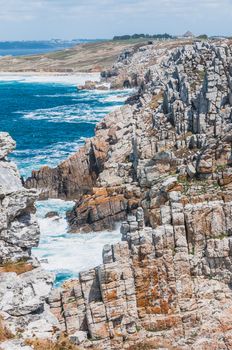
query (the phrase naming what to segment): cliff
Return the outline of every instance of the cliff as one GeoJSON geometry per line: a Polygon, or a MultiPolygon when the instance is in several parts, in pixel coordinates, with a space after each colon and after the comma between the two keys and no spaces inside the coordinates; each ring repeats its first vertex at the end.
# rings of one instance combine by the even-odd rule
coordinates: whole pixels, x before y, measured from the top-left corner
{"type": "MultiPolygon", "coordinates": [[[[96,127],[95,137],[89,140],[81,150],[54,169],[46,168],[33,172],[32,177],[26,181],[27,188],[35,187],[40,190],[43,196],[74,198],[77,202],[73,211],[68,215],[72,231],[85,231],[112,228],[115,222],[120,220],[141,205],[145,212],[146,223],[155,228],[160,219],[157,215],[157,208],[167,200],[162,192],[163,184],[170,177],[176,176],[176,186],[182,189],[182,194],[189,192],[198,197],[207,188],[208,194],[216,195],[229,187],[231,176],[230,160],[231,106],[231,47],[225,43],[197,43],[180,47],[166,46],[147,45],[131,53],[123,53],[113,68],[118,74],[107,79],[112,85],[121,78],[121,83],[128,81],[133,85],[132,78],[139,82],[138,93],[129,99],[127,105],[105,117],[96,127]]],[[[190,200],[186,195],[186,201],[190,200]]]]}
{"type": "Polygon", "coordinates": [[[232,322],[231,261],[232,256],[230,231],[232,202],[211,201],[185,206],[176,199],[175,191],[167,190],[168,202],[159,208],[161,219],[156,229],[144,226],[143,210],[139,207],[135,217],[130,217],[121,225],[122,243],[104,247],[103,254],[103,264],[96,268],[80,274],[80,279],[67,282],[63,289],[54,291],[49,298],[51,309],[65,329],[83,348],[104,349],[162,349],[195,350],[232,349],[232,322]]]}
{"type": "MultiPolygon", "coordinates": [[[[60,327],[58,322],[50,311],[46,300],[50,293],[54,282],[54,274],[43,271],[36,260],[31,254],[31,249],[39,244],[39,238],[40,234],[35,212],[34,202],[37,197],[35,190],[28,190],[23,187],[16,165],[11,162],[7,159],[7,155],[14,149],[15,143],[7,133],[0,133],[0,196],[1,200],[0,207],[0,329],[2,322],[12,337],[17,337],[25,339],[34,337],[49,338],[54,336],[54,330],[58,331],[60,327]]],[[[4,346],[0,345],[0,349],[21,349],[21,346],[15,348],[14,341],[8,346],[6,342],[4,346]]]]}
{"type": "Polygon", "coordinates": [[[69,281],[61,288],[51,292],[48,302],[55,317],[59,320],[60,326],[81,349],[182,349],[203,350],[232,349],[232,294],[231,289],[232,179],[231,157],[232,127],[231,119],[232,113],[231,86],[232,78],[232,50],[229,42],[197,43],[177,47],[148,45],[130,53],[123,53],[113,68],[115,74],[105,74],[105,79],[113,85],[129,82],[130,86],[138,85],[138,91],[124,107],[109,115],[97,125],[95,137],[87,141],[85,146],[76,154],[54,169],[44,168],[34,173],[26,183],[27,187],[35,186],[45,195],[76,198],[76,205],[68,216],[71,230],[75,232],[111,228],[115,222],[123,220],[121,227],[122,242],[114,245],[106,245],[103,251],[103,264],[81,274],[78,280],[69,281]]]}

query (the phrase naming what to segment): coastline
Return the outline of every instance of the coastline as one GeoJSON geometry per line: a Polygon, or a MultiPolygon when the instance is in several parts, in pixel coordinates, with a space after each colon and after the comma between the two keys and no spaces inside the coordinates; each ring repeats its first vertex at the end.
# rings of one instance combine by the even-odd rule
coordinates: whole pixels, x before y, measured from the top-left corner
{"type": "Polygon", "coordinates": [[[39,82],[64,83],[68,83],[77,85],[80,84],[80,85],[85,84],[86,81],[95,81],[100,82],[100,73],[90,73],[86,72],[86,73],[82,72],[74,73],[68,73],[46,72],[32,72],[34,71],[28,72],[0,72],[0,81],[16,81],[35,82],[39,82]]]}
{"type": "MultiPolygon", "coordinates": [[[[7,73],[0,72],[0,81],[10,82],[9,89],[13,89],[15,85],[17,91],[23,89],[26,97],[29,94],[37,99],[46,99],[59,100],[61,104],[55,107],[47,108],[43,105],[41,110],[38,108],[29,112],[22,110],[22,119],[32,123],[48,122],[50,126],[47,131],[51,130],[51,125],[55,123],[63,123],[61,128],[64,128],[65,123],[76,125],[74,132],[78,138],[78,124],[81,119],[81,110],[88,112],[88,107],[91,108],[91,100],[93,100],[93,106],[90,115],[87,114],[82,116],[82,122],[95,124],[101,118],[100,114],[108,114],[120,104],[125,98],[120,97],[120,91],[114,92],[113,90],[91,91],[78,91],[75,87],[90,79],[93,81],[101,78],[100,74],[92,73],[65,74],[59,73],[41,73],[28,72],[24,74],[18,73],[7,73]],[[37,85],[41,87],[41,82],[43,83],[42,92],[37,91],[33,92],[37,85]],[[78,108],[78,98],[79,94],[82,101],[79,111],[78,108]],[[50,85],[49,92],[43,93],[46,85],[50,85]],[[57,83],[66,84],[62,87],[58,86],[59,93],[57,95],[57,83]],[[62,93],[65,98],[62,100],[62,93]],[[96,121],[93,120],[95,115],[96,121]],[[77,107],[72,107],[76,104],[77,107]]],[[[41,234],[41,241],[39,247],[33,252],[40,261],[43,268],[56,274],[56,285],[58,286],[67,279],[77,277],[79,273],[95,266],[102,262],[102,249],[105,244],[111,244],[120,241],[119,229],[111,233],[105,231],[98,235],[93,232],[86,236],[82,235],[78,236],[69,233],[68,226],[65,215],[66,211],[74,208],[74,201],[71,208],[67,208],[67,201],[57,201],[51,200],[43,202],[37,202],[38,207],[47,208],[43,213],[37,212],[37,218],[39,222],[41,234]],[[50,218],[45,216],[50,212],[56,212],[60,215],[50,218]],[[88,263],[86,258],[90,254],[94,256],[88,263]],[[78,254],[78,259],[73,263],[72,257],[78,254]],[[62,244],[67,248],[61,249],[62,244]],[[68,249],[67,259],[65,255],[68,249]],[[61,256],[63,260],[61,263],[61,256]]],[[[68,134],[67,145],[72,143],[73,147],[62,145],[58,146],[54,145],[31,153],[31,163],[34,164],[33,168],[38,170],[44,165],[55,167],[78,151],[75,146],[75,141],[72,140],[72,135],[68,134]],[[68,152],[68,147],[71,152],[54,164],[52,163],[58,159],[60,152],[68,152]],[[46,152],[53,159],[47,159],[47,164],[42,164],[38,165],[46,156],[46,152]]],[[[20,164],[20,160],[24,163],[23,155],[23,151],[18,149],[11,155],[11,159],[17,163],[21,171],[27,171],[27,167],[20,164]]],[[[76,146],[81,147],[84,142],[80,137],[80,140],[76,140],[76,146]]],[[[38,127],[34,132],[38,133],[42,139],[43,135],[38,127]]],[[[95,135],[82,134],[83,137],[90,137],[95,135]]],[[[28,160],[30,153],[25,149],[28,160]]]]}

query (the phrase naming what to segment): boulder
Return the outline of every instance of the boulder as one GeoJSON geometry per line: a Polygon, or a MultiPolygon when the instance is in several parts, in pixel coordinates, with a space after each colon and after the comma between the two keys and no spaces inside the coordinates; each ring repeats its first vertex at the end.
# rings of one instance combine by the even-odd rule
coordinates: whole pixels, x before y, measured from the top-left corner
{"type": "Polygon", "coordinates": [[[69,336],[69,340],[72,341],[70,342],[76,345],[80,345],[86,341],[87,339],[87,333],[83,331],[78,331],[73,334],[69,336]]]}

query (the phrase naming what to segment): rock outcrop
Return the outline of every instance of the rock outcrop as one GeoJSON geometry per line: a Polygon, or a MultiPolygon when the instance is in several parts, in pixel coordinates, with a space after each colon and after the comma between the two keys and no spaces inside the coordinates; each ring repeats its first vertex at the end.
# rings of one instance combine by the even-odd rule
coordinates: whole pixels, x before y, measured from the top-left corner
{"type": "Polygon", "coordinates": [[[173,200],[173,192],[167,192],[170,201],[159,208],[161,220],[156,229],[144,226],[144,217],[142,208],[137,209],[136,217],[130,217],[121,226],[122,242],[111,246],[105,246],[103,252],[103,264],[96,268],[80,274],[80,279],[67,282],[63,289],[54,291],[49,298],[51,309],[71,338],[76,336],[84,348],[103,349],[137,349],[135,344],[141,344],[139,348],[191,350],[231,349],[232,345],[232,303],[231,280],[232,276],[231,261],[232,257],[231,232],[231,216],[232,202],[214,201],[195,205],[189,204],[185,206],[177,200],[173,200]]]}
{"type": "MultiPolygon", "coordinates": [[[[232,349],[232,271],[231,267],[232,251],[232,169],[231,165],[232,123],[231,83],[232,79],[232,50],[229,42],[197,42],[191,45],[176,47],[175,43],[146,46],[120,57],[114,68],[131,79],[131,73],[135,74],[139,87],[138,92],[129,100],[127,105],[108,116],[97,125],[95,137],[86,141],[86,145],[76,154],[54,169],[45,168],[33,173],[26,183],[27,187],[35,187],[41,191],[41,195],[76,199],[76,206],[68,216],[72,232],[98,230],[112,227],[115,222],[127,219],[121,225],[122,243],[105,246],[103,252],[103,264],[86,272],[81,272],[79,279],[66,282],[62,288],[53,290],[48,299],[49,306],[62,331],[66,331],[71,340],[83,349],[87,348],[112,350],[147,348],[189,350],[232,349]]],[[[116,75],[108,73],[106,79],[113,84],[116,75]]],[[[14,308],[17,312],[21,312],[20,308],[14,308]]]]}
{"type": "MultiPolygon", "coordinates": [[[[176,186],[184,191],[197,179],[199,188],[204,187],[201,181],[206,181],[204,186],[209,186],[209,191],[217,193],[230,187],[231,171],[231,78],[231,46],[226,43],[197,42],[193,44],[179,47],[174,41],[167,44],[159,44],[143,46],[129,54],[121,55],[113,70],[128,76],[129,80],[135,73],[139,82],[139,92],[130,98],[127,105],[105,117],[97,126],[95,137],[87,141],[85,146],[77,153],[54,169],[45,168],[33,173],[31,178],[27,180],[26,186],[40,188],[42,195],[76,199],[77,203],[72,213],[68,215],[72,232],[79,231],[99,230],[112,227],[114,223],[134,211],[140,204],[145,212],[145,222],[154,228],[159,220],[156,215],[157,208],[166,201],[163,192],[163,184],[168,177],[177,176],[176,186]]],[[[107,74],[108,83],[114,81],[116,74],[107,74]]]]}
{"type": "Polygon", "coordinates": [[[1,225],[0,234],[0,263],[2,264],[8,262],[8,260],[16,262],[21,259],[28,259],[31,255],[31,248],[37,246],[39,242],[39,229],[35,214],[35,210],[34,203],[36,198],[36,194],[35,190],[28,190],[24,188],[21,182],[20,176],[16,167],[13,163],[8,161],[6,157],[13,149],[15,147],[15,143],[7,133],[0,133],[0,186],[1,208],[1,214],[0,221],[1,225]]]}
{"type": "MultiPolygon", "coordinates": [[[[53,286],[54,278],[54,274],[43,271],[36,260],[31,254],[31,248],[38,246],[40,234],[35,212],[34,203],[37,197],[35,190],[28,190],[23,187],[16,165],[6,159],[8,153],[12,151],[16,144],[7,133],[0,133],[0,197],[1,201],[0,208],[0,317],[13,336],[20,334],[21,337],[28,338],[35,336],[42,337],[53,337],[56,330],[59,331],[59,323],[51,313],[46,300],[53,286]]],[[[5,342],[3,349],[13,350],[17,346],[13,342],[9,343],[5,342]]]]}
{"type": "MultiPolygon", "coordinates": [[[[118,62],[122,69],[135,72],[137,60],[148,57],[156,62],[146,72],[140,68],[138,73],[141,80],[139,93],[129,100],[129,104],[104,119],[96,128],[96,137],[104,141],[106,153],[93,187],[88,194],[80,195],[73,211],[69,215],[72,230],[101,230],[130,213],[128,220],[121,225],[122,243],[104,247],[103,254],[103,265],[80,274],[80,278],[66,283],[62,289],[54,291],[49,298],[50,307],[64,330],[84,348],[109,349],[136,349],[137,344],[141,348],[211,350],[232,348],[232,303],[231,280],[232,276],[231,261],[232,214],[231,122],[232,108],[231,104],[232,56],[231,47],[225,43],[197,43],[167,51],[149,46],[118,62]]],[[[114,74],[108,79],[115,79],[114,74]]]]}

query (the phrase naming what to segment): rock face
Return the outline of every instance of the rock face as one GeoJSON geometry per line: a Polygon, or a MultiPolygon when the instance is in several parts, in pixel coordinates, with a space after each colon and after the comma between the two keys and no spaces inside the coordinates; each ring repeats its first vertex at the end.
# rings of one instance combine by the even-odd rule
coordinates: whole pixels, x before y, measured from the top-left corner
{"type": "MultiPolygon", "coordinates": [[[[53,274],[45,272],[40,268],[38,262],[31,256],[31,248],[38,246],[40,233],[35,214],[35,209],[34,204],[36,197],[36,191],[25,189],[22,185],[18,171],[15,165],[7,160],[6,156],[15,147],[15,143],[7,133],[0,133],[0,196],[1,200],[0,209],[0,318],[4,320],[6,327],[15,335],[19,333],[25,338],[34,336],[45,337],[52,337],[55,330],[60,328],[58,322],[50,312],[46,300],[52,288],[54,280],[53,274]],[[10,264],[11,269],[16,270],[19,262],[24,263],[31,264],[33,270],[18,275],[13,272],[2,272],[7,270],[10,264]]],[[[17,343],[4,343],[3,349],[18,349],[17,343]]]]}
{"type": "MultiPolygon", "coordinates": [[[[83,348],[110,349],[128,349],[138,344],[141,348],[211,350],[232,348],[232,294],[231,290],[232,272],[231,268],[232,246],[232,171],[231,153],[232,131],[231,114],[232,49],[228,43],[197,43],[180,47],[167,47],[151,45],[120,57],[114,68],[129,80],[136,74],[139,89],[138,93],[128,100],[128,105],[106,117],[96,128],[96,136],[78,153],[88,155],[93,144],[95,162],[86,161],[91,183],[85,194],[81,186],[77,191],[76,207],[68,214],[72,231],[106,228],[130,214],[121,227],[122,243],[106,246],[103,252],[103,265],[81,274],[79,280],[73,280],[51,294],[49,304],[55,316],[59,319],[62,329],[67,331],[73,341],[80,343],[83,348]],[[99,148],[95,146],[100,140],[104,147],[99,163],[99,148]],[[98,164],[97,171],[91,172],[91,164],[98,164]]],[[[76,175],[72,171],[83,156],[77,155],[62,164],[68,174],[76,175]]],[[[43,190],[43,185],[37,180],[43,174],[43,170],[33,174],[32,183],[43,190]]],[[[113,84],[118,75],[108,73],[107,80],[113,84]]],[[[49,182],[48,192],[55,188],[51,181],[53,175],[43,180],[49,182]]],[[[61,176],[60,187],[65,183],[61,176]]],[[[50,171],[54,175],[59,168],[50,171]]],[[[74,189],[70,186],[70,195],[74,189]]]]}
{"type": "Polygon", "coordinates": [[[105,74],[107,82],[114,84],[114,79],[126,75],[129,80],[136,76],[139,88],[138,93],[129,99],[129,104],[105,117],[97,126],[95,138],[89,139],[81,150],[54,169],[44,168],[37,172],[33,172],[32,177],[26,181],[27,188],[35,187],[41,191],[41,195],[76,199],[77,203],[72,213],[68,215],[72,232],[112,228],[115,222],[122,219],[141,205],[145,212],[145,222],[154,228],[160,219],[156,214],[158,207],[166,201],[163,191],[163,181],[174,174],[178,180],[172,186],[182,192],[193,186],[192,194],[204,192],[204,186],[208,186],[207,190],[215,194],[230,187],[231,178],[231,81],[232,77],[231,68],[232,49],[226,42],[210,43],[197,42],[191,45],[178,46],[178,43],[170,42],[144,46],[129,53],[124,52],[114,66],[112,74],[105,74]],[[193,184],[198,179],[197,186],[193,184]]]}
{"type": "Polygon", "coordinates": [[[96,268],[80,274],[80,279],[66,284],[63,289],[54,291],[49,299],[52,311],[69,334],[71,339],[81,335],[83,348],[110,349],[127,349],[130,345],[151,343],[158,349],[230,349],[232,345],[232,303],[231,280],[232,276],[231,263],[232,256],[231,243],[231,216],[232,202],[216,201],[184,205],[178,201],[174,201],[172,192],[168,192],[170,200],[159,208],[161,220],[156,229],[144,226],[144,217],[142,208],[137,209],[136,217],[130,217],[121,226],[122,242],[111,246],[105,246],[103,252],[103,264],[96,268]]]}
{"type": "MultiPolygon", "coordinates": [[[[118,76],[114,74],[115,70],[130,81],[135,73],[139,88],[137,93],[129,100],[127,105],[106,117],[96,128],[96,136],[88,141],[81,150],[55,169],[44,168],[34,173],[27,183],[28,187],[35,186],[44,195],[77,199],[75,207],[68,215],[72,231],[86,231],[112,227],[115,222],[126,218],[121,227],[122,243],[104,246],[102,265],[80,274],[80,279],[67,282],[61,289],[53,290],[48,299],[49,305],[62,330],[67,332],[72,342],[83,348],[111,350],[145,348],[192,350],[232,349],[232,268],[232,170],[231,166],[232,124],[231,86],[232,76],[232,50],[229,42],[196,43],[179,47],[175,43],[146,46],[120,56],[112,74],[106,74],[107,81],[113,84],[118,76]]],[[[23,312],[7,296],[6,310],[13,308],[17,314],[23,312]]],[[[37,304],[43,303],[45,312],[44,294],[38,292],[35,298],[37,304]]],[[[19,304],[34,314],[27,302],[19,304]]],[[[28,282],[27,274],[21,283],[28,282]]],[[[48,280],[41,289],[47,288],[48,280]]],[[[8,292],[3,289],[2,295],[8,292]]]]}
{"type": "Polygon", "coordinates": [[[0,133],[0,191],[1,203],[0,226],[0,264],[5,263],[9,260],[17,261],[21,259],[26,259],[30,258],[31,252],[31,248],[37,246],[39,242],[39,228],[36,220],[34,204],[36,198],[36,194],[35,190],[28,190],[23,187],[17,168],[14,164],[6,160],[6,156],[15,147],[15,143],[7,133],[0,133]]]}

